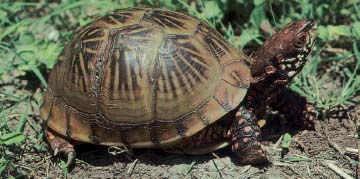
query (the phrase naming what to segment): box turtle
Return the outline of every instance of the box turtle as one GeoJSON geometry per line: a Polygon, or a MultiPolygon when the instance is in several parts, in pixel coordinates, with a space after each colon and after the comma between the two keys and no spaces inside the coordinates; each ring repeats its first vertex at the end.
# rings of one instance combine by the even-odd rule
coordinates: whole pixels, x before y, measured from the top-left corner
{"type": "Polygon", "coordinates": [[[312,120],[311,107],[305,98],[286,88],[291,79],[302,69],[314,43],[316,24],[311,20],[301,20],[290,23],[276,33],[261,46],[251,58],[233,47],[218,33],[203,21],[185,13],[152,8],[128,8],[108,14],[81,28],[66,45],[49,75],[49,85],[45,93],[43,103],[40,108],[40,114],[46,125],[46,137],[55,154],[60,153],[67,155],[69,165],[75,156],[74,144],[80,142],[111,146],[124,146],[128,148],[158,148],[190,154],[202,154],[230,145],[241,163],[255,163],[266,161],[267,155],[262,145],[258,140],[260,136],[260,128],[256,121],[265,115],[265,107],[271,107],[296,120],[312,120]]]}

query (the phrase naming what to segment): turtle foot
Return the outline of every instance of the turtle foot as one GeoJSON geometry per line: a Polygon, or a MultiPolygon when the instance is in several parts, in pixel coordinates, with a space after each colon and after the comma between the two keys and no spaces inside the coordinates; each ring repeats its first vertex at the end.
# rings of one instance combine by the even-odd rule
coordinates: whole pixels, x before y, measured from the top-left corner
{"type": "Polygon", "coordinates": [[[236,117],[229,132],[230,133],[229,137],[231,137],[232,146],[232,150],[237,156],[240,163],[245,164],[254,164],[265,163],[268,161],[270,161],[268,157],[264,146],[258,141],[260,136],[260,126],[256,122],[256,118],[251,111],[240,107],[239,111],[236,113],[236,117]]]}
{"type": "Polygon", "coordinates": [[[317,113],[316,113],[313,105],[311,104],[306,104],[305,108],[302,115],[301,120],[298,121],[298,123],[302,128],[307,129],[314,129],[315,121],[317,118],[317,113]]]}
{"type": "Polygon", "coordinates": [[[68,166],[74,161],[76,154],[76,152],[73,145],[68,141],[62,137],[49,130],[46,130],[46,136],[51,148],[53,151],[53,155],[56,156],[60,154],[62,154],[66,156],[67,158],[66,166],[68,166]]]}
{"type": "Polygon", "coordinates": [[[232,147],[233,150],[238,157],[237,156],[238,161],[242,164],[255,164],[268,163],[270,160],[271,162],[270,155],[268,155],[266,151],[265,146],[262,145],[258,142],[256,142],[249,145],[249,143],[246,147],[242,147],[241,149],[236,150],[237,144],[238,143],[233,144],[232,147]]]}

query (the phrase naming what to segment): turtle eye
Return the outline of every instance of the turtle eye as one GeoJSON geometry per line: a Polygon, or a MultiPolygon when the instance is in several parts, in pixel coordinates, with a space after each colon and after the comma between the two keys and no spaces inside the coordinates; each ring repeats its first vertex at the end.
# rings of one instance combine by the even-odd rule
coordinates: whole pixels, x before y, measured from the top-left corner
{"type": "Polygon", "coordinates": [[[300,48],[305,46],[309,41],[309,37],[306,33],[302,33],[300,34],[295,38],[294,45],[296,48],[300,48]]]}

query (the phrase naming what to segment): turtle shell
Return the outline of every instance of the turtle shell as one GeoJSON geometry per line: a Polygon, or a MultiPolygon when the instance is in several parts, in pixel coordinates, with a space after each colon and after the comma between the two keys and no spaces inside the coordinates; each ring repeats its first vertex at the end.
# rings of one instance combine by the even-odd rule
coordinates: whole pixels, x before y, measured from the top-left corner
{"type": "Polygon", "coordinates": [[[80,29],[73,37],[64,48],[49,76],[49,83],[40,112],[48,127],[59,134],[79,141],[105,145],[125,145],[132,148],[147,147],[159,147],[171,144],[198,132],[207,126],[222,118],[226,114],[236,108],[242,101],[250,84],[250,70],[247,56],[233,48],[224,38],[203,21],[184,13],[152,8],[130,8],[116,11],[100,18],[80,29]]]}

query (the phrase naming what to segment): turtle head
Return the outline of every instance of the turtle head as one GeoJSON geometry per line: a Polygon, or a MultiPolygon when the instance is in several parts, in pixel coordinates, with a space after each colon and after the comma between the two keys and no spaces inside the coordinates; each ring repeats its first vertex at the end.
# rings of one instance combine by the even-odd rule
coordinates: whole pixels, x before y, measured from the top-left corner
{"type": "Polygon", "coordinates": [[[301,71],[306,62],[306,58],[309,54],[313,46],[316,35],[316,24],[313,20],[303,19],[305,20],[296,21],[288,24],[277,32],[260,47],[254,56],[254,60],[252,66],[252,75],[255,79],[258,78],[258,80],[264,79],[268,76],[273,76],[275,73],[279,80],[287,83],[297,74],[301,71]]]}

